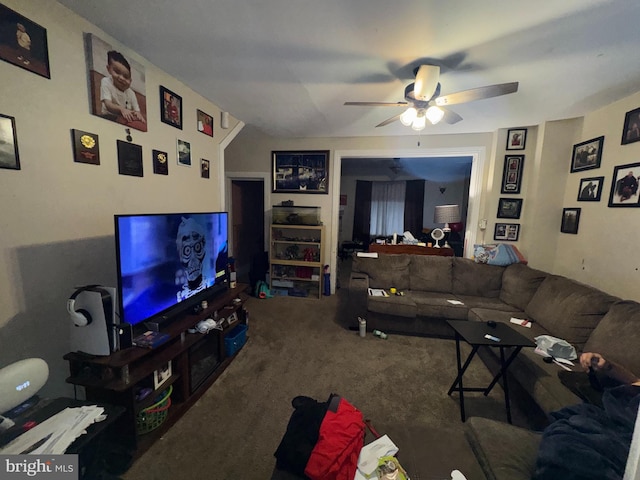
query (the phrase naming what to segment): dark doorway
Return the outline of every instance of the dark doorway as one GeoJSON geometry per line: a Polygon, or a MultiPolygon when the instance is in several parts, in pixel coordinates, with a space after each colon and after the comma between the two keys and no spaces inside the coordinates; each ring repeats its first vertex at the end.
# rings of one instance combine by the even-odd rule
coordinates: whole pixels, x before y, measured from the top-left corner
{"type": "Polygon", "coordinates": [[[231,180],[231,213],[233,244],[232,249],[238,281],[242,283],[250,283],[249,276],[252,264],[256,259],[262,256],[265,248],[264,239],[264,182],[260,180],[231,180]]]}

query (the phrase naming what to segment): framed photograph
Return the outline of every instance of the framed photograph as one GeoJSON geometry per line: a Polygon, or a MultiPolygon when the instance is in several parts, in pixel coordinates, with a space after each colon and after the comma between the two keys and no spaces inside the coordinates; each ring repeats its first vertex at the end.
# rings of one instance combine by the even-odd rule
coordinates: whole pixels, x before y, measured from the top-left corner
{"type": "Polygon", "coordinates": [[[160,86],[160,99],[161,121],[178,129],[182,130],[183,126],[182,117],[182,97],[162,86],[160,86]]]}
{"type": "Polygon", "coordinates": [[[572,173],[580,171],[599,168],[601,164],[604,136],[603,136],[580,143],[573,146],[573,152],[570,172],[572,173]]]}
{"type": "Polygon", "coordinates": [[[156,150],[152,150],[153,162],[153,168],[154,174],[168,175],[168,156],[167,152],[156,150]]]}
{"type": "Polygon", "coordinates": [[[639,200],[638,187],[640,179],[640,163],[634,163],[614,167],[613,177],[612,182],[608,206],[611,207],[636,207],[640,206],[639,200]]]}
{"type": "Polygon", "coordinates": [[[119,170],[119,174],[124,175],[143,177],[142,146],[119,140],[117,140],[118,166],[119,170]]]}
{"type": "Polygon", "coordinates": [[[50,78],[50,70],[46,29],[0,3],[0,59],[46,78],[50,78]]]}
{"type": "Polygon", "coordinates": [[[584,178],[580,180],[580,184],[578,192],[578,196],[577,201],[600,201],[601,197],[602,189],[604,181],[604,176],[600,176],[598,177],[584,178]]]}
{"type": "Polygon", "coordinates": [[[494,240],[507,241],[517,241],[519,236],[519,232],[520,224],[496,223],[494,231],[494,240]]]}
{"type": "Polygon", "coordinates": [[[177,139],[177,154],[178,164],[184,166],[191,166],[191,147],[189,142],[183,140],[177,139]]]}
{"type": "Polygon", "coordinates": [[[328,170],[329,150],[325,151],[272,151],[272,193],[305,193],[328,194],[328,170]]]}
{"type": "Polygon", "coordinates": [[[20,164],[18,148],[15,118],[13,117],[0,114],[0,168],[19,170],[21,169],[20,164]]]}
{"type": "Polygon", "coordinates": [[[637,108],[626,113],[623,128],[621,144],[623,145],[640,141],[640,108],[637,108]]]}
{"type": "Polygon", "coordinates": [[[213,130],[213,117],[198,109],[197,112],[197,127],[198,131],[203,133],[211,137],[215,136],[214,135],[213,130]]]}
{"type": "Polygon", "coordinates": [[[577,234],[581,210],[581,208],[564,208],[562,214],[561,231],[562,233],[577,234]]]}
{"type": "Polygon", "coordinates": [[[127,57],[120,52],[114,49],[112,45],[93,34],[87,33],[84,36],[86,48],[86,60],[88,72],[90,93],[90,109],[92,114],[140,131],[147,131],[147,114],[145,76],[145,70],[144,66],[127,57]]]}
{"type": "Polygon", "coordinates": [[[500,198],[498,207],[497,218],[519,219],[521,214],[523,199],[500,198]]]}
{"type": "Polygon", "coordinates": [[[100,165],[99,146],[98,135],[76,129],[72,129],[73,152],[74,156],[74,162],[87,164],[100,165]]]}
{"type": "Polygon", "coordinates": [[[521,189],[523,167],[524,165],[524,155],[506,155],[505,157],[501,191],[504,194],[519,194],[521,189]]]}
{"type": "Polygon", "coordinates": [[[172,370],[171,361],[168,361],[167,363],[157,370],[154,371],[153,380],[154,378],[154,389],[156,389],[166,382],[170,378],[172,374],[172,370]]]}
{"type": "Polygon", "coordinates": [[[508,129],[507,141],[506,150],[524,150],[525,148],[527,129],[508,129]]]}
{"type": "Polygon", "coordinates": [[[209,160],[201,159],[200,168],[201,166],[201,177],[207,179],[211,178],[210,177],[210,162],[209,160]]]}

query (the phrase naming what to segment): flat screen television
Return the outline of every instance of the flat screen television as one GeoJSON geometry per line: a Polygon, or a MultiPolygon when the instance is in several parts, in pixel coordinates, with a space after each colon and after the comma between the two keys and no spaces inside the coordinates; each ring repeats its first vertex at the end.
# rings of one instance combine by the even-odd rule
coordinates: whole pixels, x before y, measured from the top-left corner
{"type": "Polygon", "coordinates": [[[220,291],[228,289],[227,265],[228,261],[228,212],[212,212],[208,213],[178,213],[131,215],[115,215],[115,233],[120,321],[134,326],[152,321],[158,324],[165,323],[172,316],[197,304],[220,291]]]}

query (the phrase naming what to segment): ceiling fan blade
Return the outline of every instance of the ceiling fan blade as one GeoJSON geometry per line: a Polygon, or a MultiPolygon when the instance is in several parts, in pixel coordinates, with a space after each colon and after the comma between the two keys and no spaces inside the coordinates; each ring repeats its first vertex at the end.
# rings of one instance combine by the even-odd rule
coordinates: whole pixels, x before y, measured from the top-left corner
{"type": "Polygon", "coordinates": [[[349,106],[391,106],[395,107],[402,106],[406,106],[409,104],[406,102],[345,102],[344,105],[349,106]]]}
{"type": "Polygon", "coordinates": [[[433,96],[436,90],[438,84],[440,73],[440,67],[433,65],[421,65],[416,72],[416,80],[414,86],[414,97],[419,100],[426,101],[430,100],[433,96]]]}
{"type": "Polygon", "coordinates": [[[435,104],[439,106],[458,104],[504,95],[517,92],[519,83],[517,82],[510,82],[512,83],[497,84],[458,92],[441,96],[435,99],[435,104]]]}
{"type": "Polygon", "coordinates": [[[397,114],[385,120],[376,126],[376,127],[380,127],[385,126],[396,121],[400,119],[401,114],[397,114]]]}
{"type": "Polygon", "coordinates": [[[448,109],[440,107],[444,112],[443,120],[448,124],[452,125],[456,123],[457,123],[463,119],[460,115],[448,109]]]}

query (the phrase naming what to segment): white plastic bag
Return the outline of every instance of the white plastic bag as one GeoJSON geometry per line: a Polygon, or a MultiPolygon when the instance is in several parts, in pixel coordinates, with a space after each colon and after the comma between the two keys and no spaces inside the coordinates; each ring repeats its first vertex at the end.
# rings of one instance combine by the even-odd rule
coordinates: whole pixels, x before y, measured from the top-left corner
{"type": "Polygon", "coordinates": [[[535,338],[537,347],[548,354],[557,358],[561,358],[569,360],[573,360],[577,359],[576,349],[566,341],[562,339],[547,335],[541,335],[536,337],[535,338]]]}

